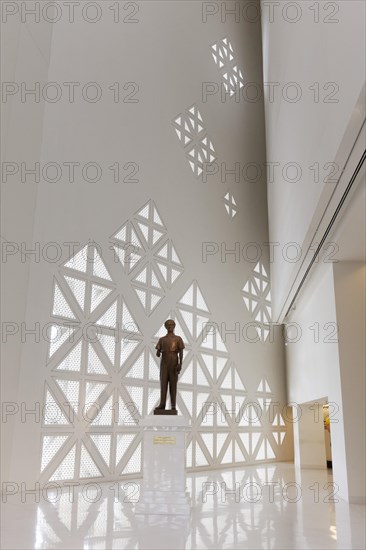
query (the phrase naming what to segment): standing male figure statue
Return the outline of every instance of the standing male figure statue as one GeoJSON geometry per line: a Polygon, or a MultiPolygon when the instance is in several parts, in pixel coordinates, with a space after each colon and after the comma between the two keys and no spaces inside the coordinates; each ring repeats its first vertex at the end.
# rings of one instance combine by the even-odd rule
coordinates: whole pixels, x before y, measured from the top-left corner
{"type": "Polygon", "coordinates": [[[166,405],[167,390],[169,385],[171,408],[176,414],[176,400],[178,376],[182,368],[183,350],[185,346],[181,337],[174,334],[175,322],[170,319],[163,324],[167,330],[166,336],[160,338],[156,346],[156,353],[157,357],[161,356],[160,373],[160,385],[161,391],[160,404],[156,407],[155,411],[164,410],[166,405]]]}

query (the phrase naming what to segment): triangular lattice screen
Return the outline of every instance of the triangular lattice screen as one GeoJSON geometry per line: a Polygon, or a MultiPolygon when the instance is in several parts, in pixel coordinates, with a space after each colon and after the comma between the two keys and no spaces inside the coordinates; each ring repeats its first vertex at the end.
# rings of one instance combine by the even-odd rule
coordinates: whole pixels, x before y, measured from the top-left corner
{"type": "Polygon", "coordinates": [[[271,328],[271,302],[270,281],[269,276],[262,262],[258,262],[254,268],[249,278],[242,289],[242,296],[248,311],[256,323],[256,329],[259,339],[265,342],[268,338],[271,328]]]}
{"type": "Polygon", "coordinates": [[[211,140],[208,136],[207,131],[201,114],[196,104],[192,105],[176,117],[171,121],[180,142],[185,151],[189,164],[196,177],[200,177],[217,158],[215,150],[211,140]]]}
{"type": "Polygon", "coordinates": [[[222,76],[225,92],[230,96],[237,94],[244,86],[244,78],[242,72],[238,66],[235,57],[232,45],[227,37],[226,37],[211,46],[211,51],[213,59],[220,71],[222,76]]]}
{"type": "MultiPolygon", "coordinates": [[[[111,236],[112,246],[105,251],[97,250],[95,243],[85,245],[63,264],[55,275],[45,382],[40,467],[41,480],[113,479],[126,476],[135,477],[141,472],[142,456],[142,436],[138,421],[144,416],[151,413],[159,400],[159,366],[154,347],[159,336],[165,333],[162,318],[153,334],[146,334],[144,322],[164,301],[167,292],[174,294],[176,281],[186,274],[180,257],[154,202],[150,200],[144,205],[111,236]],[[120,276],[136,295],[134,310],[113,279],[111,267],[116,260],[120,276]],[[142,322],[136,323],[136,315],[142,322]]],[[[269,417],[269,404],[273,396],[267,380],[261,379],[256,394],[250,397],[240,371],[232,361],[225,343],[218,332],[206,330],[212,315],[203,290],[197,281],[186,281],[185,290],[175,294],[175,307],[171,314],[176,322],[176,333],[181,335],[186,344],[183,367],[179,382],[178,409],[191,420],[192,428],[187,439],[187,467],[192,469],[217,467],[273,459],[284,438],[285,426],[281,415],[269,417]]],[[[255,302],[260,291],[266,292],[267,276],[263,266],[259,266],[254,273],[253,287],[258,291],[250,303],[251,313],[259,310],[255,302]]],[[[266,293],[261,311],[269,299],[266,293]]]]}

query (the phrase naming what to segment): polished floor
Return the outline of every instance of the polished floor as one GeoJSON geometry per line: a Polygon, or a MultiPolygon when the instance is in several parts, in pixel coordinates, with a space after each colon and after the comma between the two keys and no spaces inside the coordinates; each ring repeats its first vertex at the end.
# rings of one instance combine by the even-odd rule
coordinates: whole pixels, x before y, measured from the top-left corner
{"type": "Polygon", "coordinates": [[[2,549],[101,549],[282,549],[365,549],[365,507],[361,505],[350,505],[339,498],[329,470],[297,470],[290,463],[277,463],[228,471],[206,472],[188,475],[187,488],[191,494],[192,508],[191,516],[135,515],[134,506],[139,497],[139,481],[119,484],[106,483],[88,487],[87,490],[75,489],[73,499],[71,490],[64,490],[58,494],[40,495],[39,503],[29,494],[23,503],[16,497],[8,497],[7,502],[2,504],[2,549]]]}

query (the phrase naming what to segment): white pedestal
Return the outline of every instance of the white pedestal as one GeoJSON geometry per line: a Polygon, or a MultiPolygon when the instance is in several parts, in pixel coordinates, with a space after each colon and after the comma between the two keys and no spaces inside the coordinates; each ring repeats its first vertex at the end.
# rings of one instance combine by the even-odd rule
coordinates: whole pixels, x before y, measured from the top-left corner
{"type": "Polygon", "coordinates": [[[160,514],[189,515],[191,510],[189,497],[186,491],[185,459],[186,451],[186,433],[189,428],[189,422],[184,416],[150,415],[144,417],[140,424],[143,428],[143,482],[141,486],[139,503],[135,504],[135,514],[160,514]]]}

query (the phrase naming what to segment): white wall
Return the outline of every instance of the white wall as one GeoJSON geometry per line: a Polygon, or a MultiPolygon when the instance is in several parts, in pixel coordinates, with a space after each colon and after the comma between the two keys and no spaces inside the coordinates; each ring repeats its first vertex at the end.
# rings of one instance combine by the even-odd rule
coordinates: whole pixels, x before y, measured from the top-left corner
{"type": "MultiPolygon", "coordinates": [[[[347,467],[345,458],[345,441],[343,421],[343,412],[339,360],[338,342],[330,336],[338,321],[336,313],[332,264],[321,263],[303,290],[286,326],[288,342],[286,348],[287,379],[288,397],[289,401],[298,404],[317,401],[322,404],[327,400],[332,403],[337,411],[334,417],[335,422],[331,424],[334,480],[340,486],[342,495],[348,495],[347,467]]],[[[295,430],[294,435],[294,443],[298,450],[294,453],[300,458],[300,441],[295,430]]]]}
{"type": "Polygon", "coordinates": [[[366,331],[365,320],[365,264],[360,262],[341,262],[334,265],[334,273],[337,317],[339,325],[339,355],[340,359],[343,407],[346,412],[344,419],[345,440],[348,471],[348,484],[350,497],[353,502],[365,502],[365,472],[366,468],[365,459],[365,389],[366,385],[365,374],[365,335],[366,331]]]}
{"type": "MultiPolygon", "coordinates": [[[[35,102],[26,104],[21,102],[20,87],[21,82],[29,83],[29,89],[34,82],[47,80],[52,26],[44,22],[36,23],[30,18],[22,24],[19,17],[9,15],[6,19],[4,11],[2,18],[2,85],[9,84],[9,93],[13,85],[19,86],[19,92],[2,97],[2,165],[3,169],[1,191],[2,196],[1,207],[2,277],[2,310],[3,336],[1,350],[1,393],[3,401],[18,404],[18,386],[20,375],[21,356],[23,349],[20,336],[20,328],[25,316],[31,257],[21,253],[22,250],[34,250],[33,232],[37,187],[30,179],[24,184],[20,179],[20,164],[37,162],[40,158],[44,104],[35,102]],[[13,167],[19,171],[14,177],[9,174],[13,167]],[[6,163],[12,163],[11,167],[5,168],[6,163]],[[9,170],[7,178],[5,170],[9,170]]],[[[14,428],[14,416],[6,416],[2,425],[1,437],[3,453],[1,463],[3,479],[8,479],[14,428]]]]}
{"type": "MultiPolygon", "coordinates": [[[[274,318],[278,319],[291,285],[303,260],[335,186],[334,182],[324,183],[329,171],[325,163],[335,162],[342,168],[365,117],[361,112],[355,114],[346,142],[342,146],[342,151],[338,151],[365,81],[365,28],[365,3],[357,1],[343,1],[332,4],[299,2],[292,5],[282,0],[272,5],[274,12],[271,20],[269,13],[271,3],[262,2],[262,14],[264,81],[268,83],[276,83],[274,99],[269,96],[269,86],[265,86],[266,93],[265,104],[267,162],[278,163],[272,180],[268,182],[268,209],[270,242],[279,243],[271,272],[273,289],[274,318]],[[286,261],[286,250],[291,258],[296,258],[296,248],[285,249],[288,243],[295,243],[302,254],[296,262],[286,261]],[[288,89],[289,98],[300,97],[296,102],[288,101],[281,93],[288,83],[296,83],[298,93],[291,85],[288,89]],[[285,173],[287,163],[297,163],[298,169],[285,173]],[[315,82],[321,92],[318,99],[311,88],[315,82]],[[314,175],[314,163],[319,163],[319,182],[314,175]],[[335,89],[339,90],[332,98],[326,96],[335,89]],[[316,17],[314,12],[316,6],[321,10],[316,17]]],[[[340,172],[336,166],[335,182],[339,178],[340,172]]]]}
{"type": "MultiPolygon", "coordinates": [[[[54,27],[48,80],[57,82],[78,81],[82,84],[96,80],[103,88],[103,101],[93,104],[78,98],[73,105],[63,100],[45,106],[41,162],[98,162],[104,177],[95,184],[87,183],[79,174],[74,183],[69,183],[66,171],[57,185],[42,180],[38,187],[33,238],[43,246],[50,242],[59,243],[63,256],[55,264],[45,260],[32,263],[24,321],[29,327],[38,321],[43,328],[51,319],[54,278],[65,287],[63,266],[69,257],[66,242],[86,243],[91,239],[102,246],[104,260],[113,278],[113,292],[124,296],[142,332],[142,345],[152,349],[152,338],[193,280],[197,280],[211,312],[210,319],[229,330],[240,324],[240,336],[228,335],[226,342],[229,358],[236,366],[246,387],[248,400],[256,400],[259,383],[265,378],[270,386],[273,400],[284,406],[286,399],[283,343],[278,329],[273,343],[251,343],[243,338],[242,327],[252,320],[242,300],[242,287],[253,271],[254,263],[232,255],[222,258],[219,253],[202,262],[202,243],[210,241],[231,249],[238,243],[268,241],[265,180],[257,184],[221,182],[219,173],[205,183],[195,177],[170,121],[196,102],[198,106],[220,162],[265,162],[265,150],[263,105],[220,101],[217,97],[204,104],[201,97],[202,82],[222,82],[209,47],[227,34],[232,43],[239,66],[245,69],[251,80],[261,81],[260,25],[230,23],[223,27],[219,17],[202,24],[201,3],[140,2],[139,24],[114,24],[107,10],[99,23],[91,25],[78,19],[71,25],[62,22],[54,27]],[[130,278],[114,260],[110,247],[110,237],[150,199],[154,200],[184,266],[184,273],[171,289],[165,289],[165,298],[150,316],[146,316],[130,283],[130,278]],[[117,161],[122,165],[131,160],[139,165],[139,183],[113,183],[109,167],[117,161]],[[108,86],[116,83],[137,82],[139,86],[138,103],[114,103],[108,86]],[[227,217],[222,196],[229,190],[234,194],[239,212],[233,220],[227,217]]],[[[43,337],[37,343],[30,337],[24,346],[17,401],[44,404],[45,379],[58,392],[54,381],[56,361],[47,361],[47,343],[43,337]]],[[[42,435],[53,431],[28,416],[24,424],[17,418],[12,459],[12,479],[33,482],[40,477],[42,435]]],[[[273,427],[265,413],[260,430],[263,443],[268,436],[276,452],[276,459],[286,460],[292,457],[291,428],[282,445],[277,446],[273,437],[273,427]]],[[[70,433],[80,452],[80,442],[89,440],[80,423],[60,430],[54,428],[53,433],[70,433]]],[[[112,372],[107,384],[116,392],[122,382],[118,372],[112,372]]],[[[186,356],[200,354],[199,343],[193,342],[188,347],[186,356]]],[[[202,441],[198,424],[193,430],[197,441],[202,441]]],[[[269,268],[268,255],[263,247],[263,263],[269,268]]],[[[93,315],[81,320],[82,325],[93,319],[93,315]]],[[[218,389],[214,384],[209,390],[217,393],[218,389]]],[[[256,453],[254,448],[249,461],[253,461],[256,453]]],[[[73,302],[66,285],[67,298],[73,302]]],[[[105,478],[116,477],[110,472],[105,478]]]]}
{"type": "Polygon", "coordinates": [[[303,468],[323,469],[326,468],[326,458],[324,440],[324,431],[322,413],[322,404],[316,403],[301,403],[299,408],[295,408],[294,413],[295,418],[301,409],[301,412],[298,421],[294,423],[294,438],[297,443],[298,452],[296,453],[295,462],[296,466],[303,468]]]}
{"type": "MultiPolygon", "coordinates": [[[[334,480],[339,486],[339,495],[349,501],[360,502],[364,500],[364,402],[365,398],[364,369],[364,276],[364,265],[358,262],[340,262],[333,264],[319,264],[304,288],[286,326],[289,340],[286,347],[287,369],[287,383],[289,400],[301,404],[309,401],[323,403],[328,399],[331,423],[332,455],[334,480]],[[333,332],[337,326],[337,333],[333,332]]],[[[295,455],[301,462],[301,445],[299,429],[294,429],[295,455]]]]}

